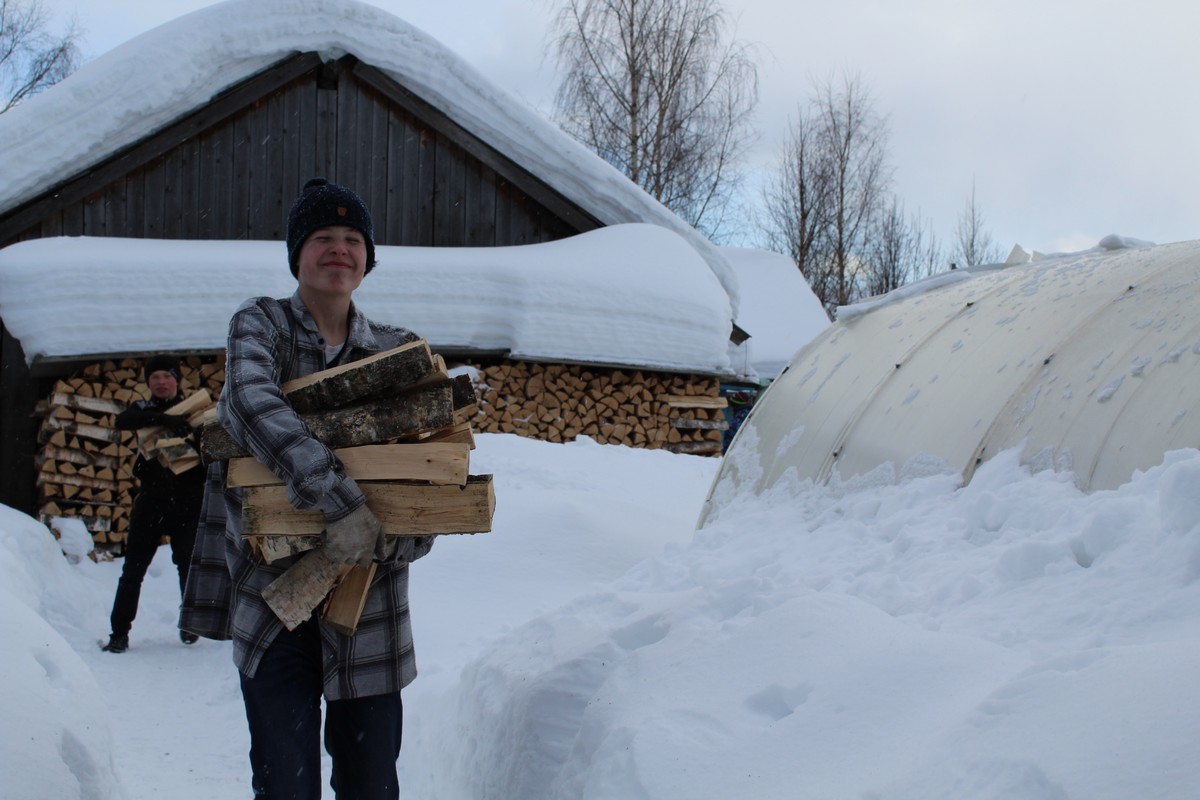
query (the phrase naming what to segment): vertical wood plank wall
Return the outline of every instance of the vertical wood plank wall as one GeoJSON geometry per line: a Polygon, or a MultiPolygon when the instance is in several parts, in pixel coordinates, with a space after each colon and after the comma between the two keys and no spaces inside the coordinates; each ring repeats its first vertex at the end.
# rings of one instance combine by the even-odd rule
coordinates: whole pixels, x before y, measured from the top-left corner
{"type": "Polygon", "coordinates": [[[356,190],[372,210],[377,244],[407,246],[498,246],[536,243],[562,238],[579,232],[448,138],[351,75],[345,73],[331,90],[311,75],[273,93],[187,141],[23,230],[16,240],[68,235],[179,239],[284,239],[287,210],[306,179],[321,175],[356,190]]]}

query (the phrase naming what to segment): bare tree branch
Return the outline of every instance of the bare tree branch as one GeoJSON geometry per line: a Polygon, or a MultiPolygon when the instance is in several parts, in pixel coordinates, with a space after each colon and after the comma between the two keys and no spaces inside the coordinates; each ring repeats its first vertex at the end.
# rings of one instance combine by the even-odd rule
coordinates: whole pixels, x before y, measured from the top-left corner
{"type": "Polygon", "coordinates": [[[940,247],[932,231],[932,224],[927,225],[919,213],[907,219],[902,203],[894,195],[890,205],[879,214],[869,235],[863,281],[863,292],[869,296],[884,294],[914,280],[927,277],[940,269],[941,255],[940,247]]]}
{"type": "Polygon", "coordinates": [[[563,0],[554,22],[553,45],[563,76],[556,95],[557,116],[564,130],[579,139],[682,218],[712,236],[721,236],[727,207],[741,177],[740,160],[752,142],[751,114],[757,101],[757,72],[745,44],[725,41],[725,16],[717,0],[563,0]]]}
{"type": "Polygon", "coordinates": [[[0,113],[6,112],[27,98],[61,81],[76,69],[79,58],[78,44],[81,34],[73,20],[61,36],[48,32],[49,17],[40,0],[0,0],[0,113]]]}
{"type": "Polygon", "coordinates": [[[868,240],[892,175],[887,160],[888,123],[875,113],[870,95],[858,77],[845,75],[839,84],[829,81],[819,83],[807,110],[801,109],[785,143],[779,169],[765,192],[769,230],[768,237],[775,246],[784,245],[828,311],[853,301],[862,293],[861,277],[868,260],[868,240]]]}
{"type": "Polygon", "coordinates": [[[999,246],[994,244],[991,236],[984,226],[984,218],[976,203],[975,184],[973,179],[971,193],[959,218],[956,231],[957,235],[954,257],[957,264],[966,267],[982,264],[998,263],[1001,259],[1001,252],[999,246]]]}

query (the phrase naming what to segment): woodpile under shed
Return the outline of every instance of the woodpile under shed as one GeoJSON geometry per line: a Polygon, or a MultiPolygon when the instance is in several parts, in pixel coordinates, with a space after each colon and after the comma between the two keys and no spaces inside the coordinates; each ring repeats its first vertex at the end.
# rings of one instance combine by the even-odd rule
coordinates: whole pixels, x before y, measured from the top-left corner
{"type": "MultiPolygon", "coordinates": [[[[583,435],[601,443],[702,455],[721,455],[725,404],[718,377],[645,370],[507,360],[466,363],[478,397],[478,409],[468,424],[473,431],[511,433],[552,442],[570,442],[583,435]]],[[[38,407],[43,418],[39,432],[38,474],[39,510],[43,523],[59,516],[82,517],[99,549],[119,553],[123,548],[136,481],[131,474],[137,446],[135,434],[112,428],[114,416],[135,400],[149,397],[139,359],[98,361],[59,381],[38,407]]],[[[181,388],[186,396],[203,389],[216,399],[224,382],[224,356],[184,358],[181,388]]]]}
{"type": "Polygon", "coordinates": [[[727,426],[723,415],[727,402],[720,394],[720,381],[717,377],[625,369],[508,360],[476,367],[480,412],[475,428],[482,432],[512,433],[553,442],[568,442],[585,435],[600,443],[705,455],[720,455],[722,446],[722,432],[727,426]]]}

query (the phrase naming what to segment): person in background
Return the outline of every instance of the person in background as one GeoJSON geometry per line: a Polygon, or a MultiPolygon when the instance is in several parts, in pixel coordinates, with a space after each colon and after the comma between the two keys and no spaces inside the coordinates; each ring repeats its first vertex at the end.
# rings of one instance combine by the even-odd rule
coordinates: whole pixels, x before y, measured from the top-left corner
{"type": "Polygon", "coordinates": [[[728,426],[723,435],[722,452],[727,451],[733,439],[741,425],[751,412],[757,392],[747,389],[739,389],[728,393],[727,398],[728,405],[725,414],[728,426]]]}
{"type": "MultiPolygon", "coordinates": [[[[125,546],[124,562],[110,615],[111,629],[109,641],[101,647],[105,652],[122,653],[129,648],[129,635],[137,612],[143,580],[164,536],[169,537],[173,561],[178,571],[181,595],[185,587],[200,512],[205,475],[202,468],[196,467],[177,474],[156,459],[147,459],[139,452],[133,470],[139,484],[132,508],[125,546]]],[[[184,398],[179,389],[182,374],[179,359],[159,354],[149,359],[144,366],[145,378],[151,395],[149,399],[139,400],[115,417],[114,426],[121,431],[163,426],[176,436],[193,436],[193,430],[184,416],[165,414],[166,410],[184,398]]],[[[184,644],[193,644],[199,637],[182,631],[179,637],[184,644]]]]}
{"type": "Polygon", "coordinates": [[[332,451],[312,435],[281,392],[282,383],[419,339],[411,330],[374,323],[358,312],[351,297],[375,263],[373,224],[365,203],[348,189],[318,178],[308,181],[289,212],[286,237],[289,266],[299,285],[289,299],[253,298],[244,302],[231,319],[227,347],[226,380],[218,405],[219,420],[228,433],[285,483],[289,499],[296,508],[321,510],[324,516],[323,556],[345,565],[379,564],[355,633],[349,637],[327,625],[317,609],[309,620],[288,632],[264,600],[261,592],[295,562],[297,556],[262,563],[241,537],[242,490],[225,486],[225,463],[210,464],[202,516],[180,627],[213,639],[232,639],[249,728],[252,784],[257,799],[320,800],[321,788],[322,695],[325,700],[324,744],[333,761],[330,783],[337,797],[355,800],[394,800],[399,797],[397,762],[401,746],[402,716],[401,691],[416,675],[408,600],[408,564],[429,552],[434,537],[397,537],[388,543],[361,490],[332,451]]]}

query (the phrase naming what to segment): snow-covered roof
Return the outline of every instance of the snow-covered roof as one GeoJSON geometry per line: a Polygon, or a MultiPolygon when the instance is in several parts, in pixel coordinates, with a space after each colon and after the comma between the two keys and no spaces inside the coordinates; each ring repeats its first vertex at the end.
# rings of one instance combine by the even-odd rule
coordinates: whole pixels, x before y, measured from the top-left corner
{"type": "Polygon", "coordinates": [[[957,271],[898,291],[862,308],[844,308],[839,321],[801,350],[762,398],[732,444],[717,482],[765,489],[786,477],[818,481],[861,475],[890,462],[899,470],[941,465],[970,478],[979,463],[1008,448],[1021,447],[1024,459],[1035,466],[1073,469],[1083,489],[1112,488],[1160,462],[1165,451],[1200,444],[1200,416],[1195,409],[1200,383],[1200,324],[1194,310],[1200,299],[1200,241],[1154,246],[1111,237],[1094,250],[978,272],[957,271]]]}
{"type": "Polygon", "coordinates": [[[714,245],[619,172],[523,102],[492,83],[462,59],[423,32],[395,16],[357,0],[230,0],[187,14],[135,38],[91,62],[58,85],[0,116],[0,214],[14,208],[55,184],[90,167],[208,103],[219,92],[298,52],[315,52],[330,60],[349,54],[376,67],[606,224],[651,223],[674,231],[699,252],[728,295],[732,312],[737,314],[739,291],[732,269],[714,245]]]}
{"type": "Polygon", "coordinates": [[[780,373],[797,351],[829,326],[829,319],[822,305],[795,264],[788,256],[771,251],[745,248],[722,247],[722,252],[733,267],[738,281],[741,297],[739,316],[742,326],[750,330],[751,338],[732,352],[735,369],[745,373],[752,369],[761,380],[772,380],[780,373]]]}
{"type": "MultiPolygon", "coordinates": [[[[731,374],[728,346],[730,312],[727,295],[688,242],[668,229],[648,224],[615,225],[554,242],[512,247],[459,248],[377,247],[378,264],[356,293],[356,303],[371,319],[409,327],[425,337],[436,350],[507,352],[514,358],[626,365],[711,374],[731,374]]],[[[9,333],[20,341],[27,358],[96,356],[164,350],[223,351],[230,315],[246,298],[261,295],[288,297],[296,289],[282,242],[178,241],[96,237],[53,237],[18,243],[0,250],[0,315],[9,333]]]]}

